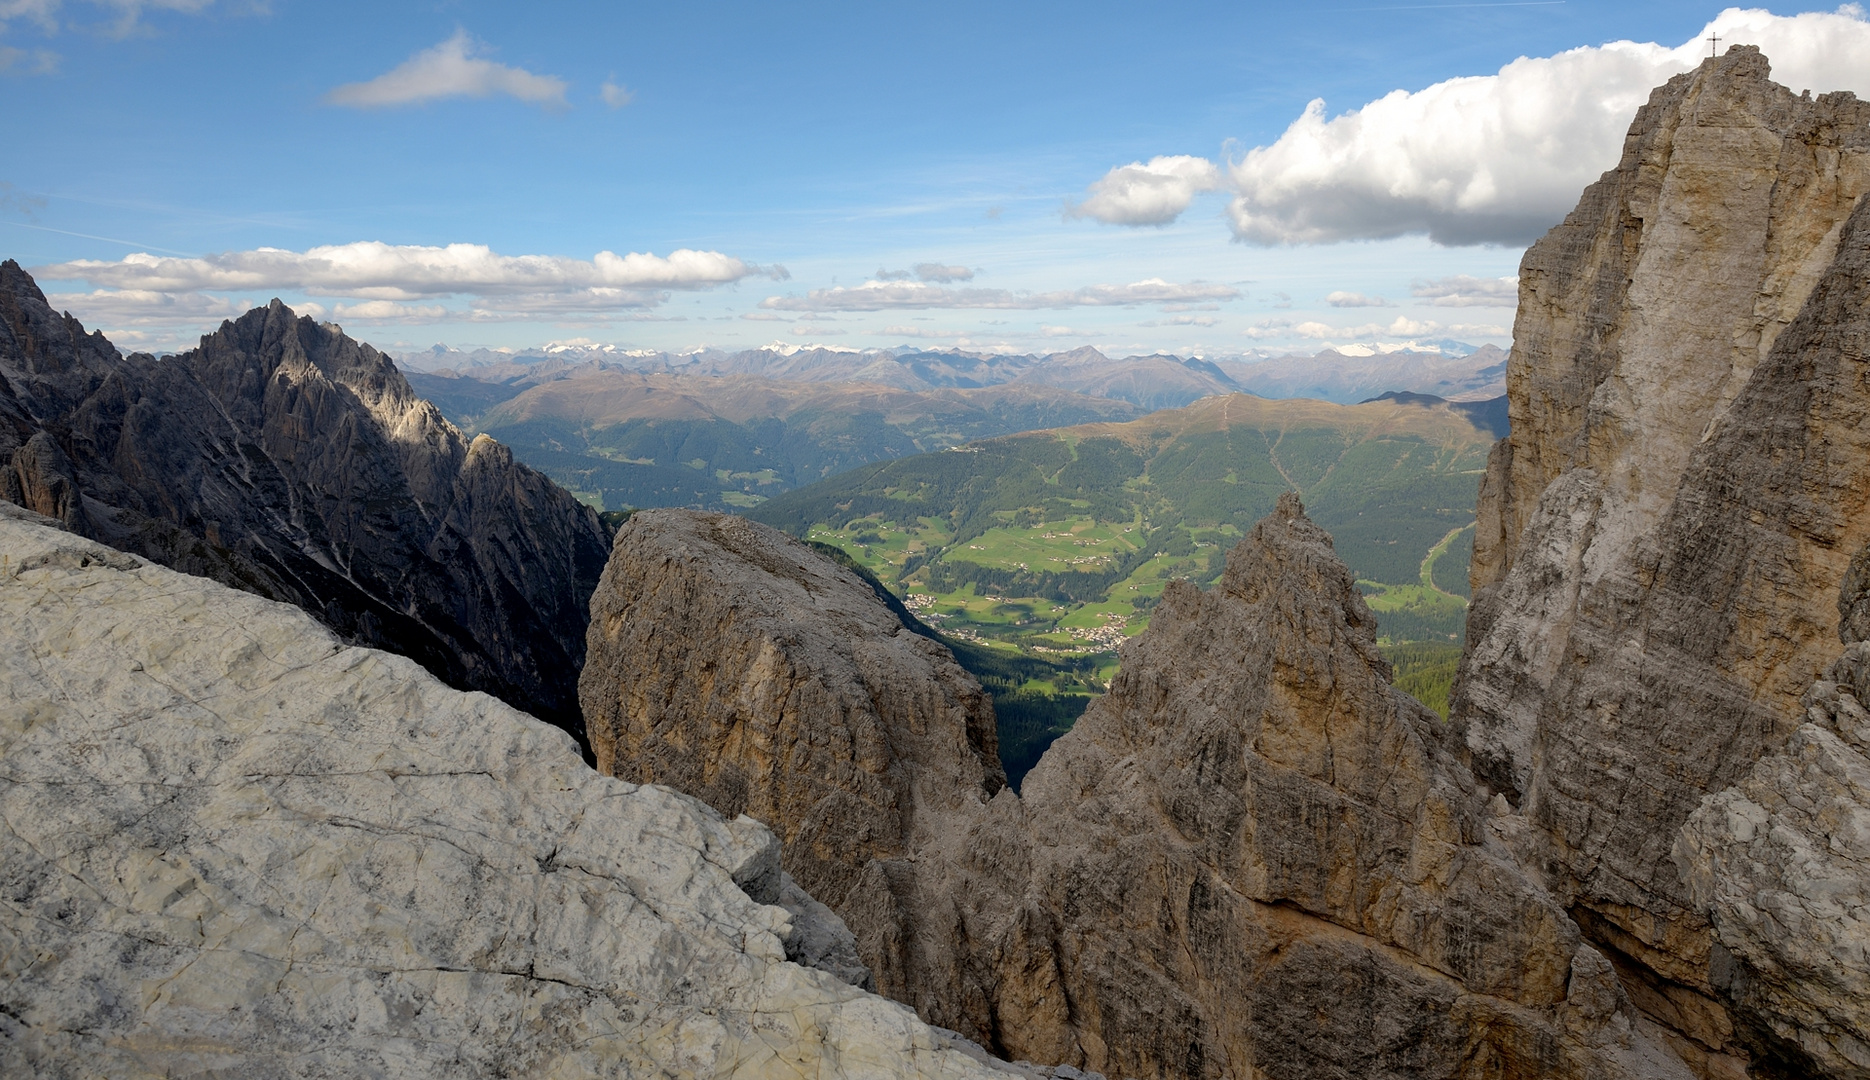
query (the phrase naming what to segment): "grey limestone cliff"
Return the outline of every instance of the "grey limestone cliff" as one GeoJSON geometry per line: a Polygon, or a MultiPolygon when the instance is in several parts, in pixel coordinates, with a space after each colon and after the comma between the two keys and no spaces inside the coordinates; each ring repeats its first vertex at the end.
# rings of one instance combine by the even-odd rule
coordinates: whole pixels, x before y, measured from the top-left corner
{"type": "Polygon", "coordinates": [[[1706,1076],[1736,1076],[1782,1057],[1782,1039],[1737,986],[1713,898],[1727,896],[1716,868],[1677,865],[1678,832],[1708,797],[1747,780],[1760,760],[1804,737],[1802,697],[1839,654],[1838,588],[1870,535],[1870,393],[1863,374],[1870,319],[1870,109],[1848,93],[1801,97],[1774,83],[1758,50],[1741,46],[1658,89],[1632,125],[1621,164],[1586,192],[1575,212],[1525,254],[1508,386],[1513,433],[1497,446],[1482,488],[1473,579],[1476,598],[1453,709],[1478,774],[1519,808],[1529,856],[1593,942],[1615,962],[1641,1011],[1667,1026],[1675,1048],[1706,1076]]]}
{"type": "Polygon", "coordinates": [[[489,438],[468,439],[415,394],[387,357],[276,302],[223,325],[196,349],[172,357],[122,356],[106,339],[51,309],[30,277],[9,261],[0,265],[0,496],[57,519],[74,531],[157,562],[302,607],[348,639],[406,654],[454,686],[485,690],[583,737],[574,688],[583,653],[588,597],[603,566],[607,537],[595,514],[489,438]]]}

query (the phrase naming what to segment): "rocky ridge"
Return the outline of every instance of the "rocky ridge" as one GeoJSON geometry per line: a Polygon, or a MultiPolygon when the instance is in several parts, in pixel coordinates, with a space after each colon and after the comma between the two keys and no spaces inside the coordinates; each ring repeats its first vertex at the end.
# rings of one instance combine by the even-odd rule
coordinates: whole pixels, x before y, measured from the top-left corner
{"type": "Polygon", "coordinates": [[[796,540],[737,519],[676,511],[641,513],[622,530],[594,606],[589,663],[580,686],[603,768],[688,789],[726,812],[771,813],[794,875],[833,883],[823,895],[851,924],[881,986],[923,1015],[1012,1057],[1134,1076],[1688,1077],[1633,1015],[1611,968],[1534,878],[1521,869],[1439,719],[1389,686],[1369,611],[1326,535],[1290,496],[1238,546],[1213,593],[1172,585],[1144,634],[1126,647],[1118,680],[1029,775],[1024,798],[993,786],[983,760],[992,715],[940,646],[910,632],[860,580],[796,540]]]}
{"type": "Polygon", "coordinates": [[[305,609],[347,639],[410,655],[453,686],[485,690],[581,736],[574,682],[582,661],[588,597],[602,569],[608,539],[595,514],[490,438],[468,439],[414,392],[387,357],[274,301],[204,337],[198,349],[164,359],[120,354],[107,340],[52,310],[31,278],[11,261],[0,265],[0,495],[113,547],[305,609]]]}
{"type": "Polygon", "coordinates": [[[1759,50],[1741,46],[1658,89],[1632,125],[1621,164],[1586,192],[1577,209],[1525,255],[1508,391],[1512,433],[1496,447],[1482,488],[1468,644],[1453,706],[1477,773],[1518,808],[1526,857],[1619,971],[1641,1011],[1667,1026],[1673,1046],[1704,1075],[1863,1075],[1844,1066],[1849,1020],[1826,1001],[1870,965],[1844,948],[1831,961],[1858,972],[1839,981],[1758,942],[1748,882],[1781,879],[1778,903],[1790,914],[1831,887],[1765,847],[1747,847],[1745,823],[1800,802],[1816,759],[1842,760],[1801,698],[1825,676],[1839,649],[1838,597],[1853,555],[1870,542],[1870,394],[1862,375],[1870,318],[1870,106],[1845,93],[1802,97],[1772,82],[1759,50]]]}
{"type": "Polygon", "coordinates": [[[750,818],[726,819],[684,795],[598,776],[582,763],[570,738],[486,695],[450,690],[406,658],[343,644],[301,611],[154,565],[51,527],[54,523],[0,502],[0,930],[0,1073],[43,1077],[294,1076],[867,1077],[1033,1077],[1065,1074],[1013,1067],[828,974],[786,962],[802,918],[772,903],[781,887],[774,836],[750,818]]]}

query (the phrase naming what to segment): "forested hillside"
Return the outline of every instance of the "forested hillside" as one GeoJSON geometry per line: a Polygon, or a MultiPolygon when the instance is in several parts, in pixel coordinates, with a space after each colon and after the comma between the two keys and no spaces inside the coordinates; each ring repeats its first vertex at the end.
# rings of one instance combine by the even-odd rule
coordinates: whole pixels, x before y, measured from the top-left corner
{"type": "Polygon", "coordinates": [[[984,653],[1048,664],[1022,668],[1028,706],[1046,696],[1094,693],[1114,670],[1116,644],[1142,630],[1167,580],[1179,577],[1208,585],[1223,571],[1227,551],[1288,490],[1297,490],[1361,582],[1388,645],[1419,644],[1402,657],[1430,703],[1441,707],[1465,618],[1465,581],[1477,484],[1493,436],[1466,413],[1433,399],[1387,400],[1351,406],[1229,395],[1122,424],[1100,424],[1006,437],[862,468],[769,500],[748,515],[796,535],[843,548],[890,586],[924,620],[984,653]]]}

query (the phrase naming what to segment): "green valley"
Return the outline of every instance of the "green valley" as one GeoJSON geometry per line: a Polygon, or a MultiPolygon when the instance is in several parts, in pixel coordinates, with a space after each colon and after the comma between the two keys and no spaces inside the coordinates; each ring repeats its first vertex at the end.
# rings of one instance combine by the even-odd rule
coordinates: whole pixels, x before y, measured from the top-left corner
{"type": "Polygon", "coordinates": [[[1115,647],[1144,628],[1168,581],[1179,578],[1208,586],[1224,572],[1226,553],[1287,489],[1299,491],[1311,516],[1328,530],[1376,612],[1385,647],[1428,645],[1399,655],[1399,678],[1445,666],[1442,651],[1457,650],[1465,619],[1465,580],[1477,486],[1493,436],[1460,411],[1441,403],[1382,401],[1350,406],[1228,394],[1126,423],[1095,424],[998,438],[861,468],[774,498],[747,512],[756,519],[849,553],[951,641],[1026,664],[1018,690],[1036,700],[1094,694],[1115,671],[1115,647]]]}

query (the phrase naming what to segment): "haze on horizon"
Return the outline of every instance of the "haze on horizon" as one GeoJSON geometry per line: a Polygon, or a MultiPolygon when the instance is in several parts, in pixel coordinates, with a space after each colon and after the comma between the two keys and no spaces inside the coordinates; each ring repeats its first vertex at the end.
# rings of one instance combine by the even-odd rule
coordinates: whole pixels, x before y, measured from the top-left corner
{"type": "Polygon", "coordinates": [[[396,7],[212,0],[6,0],[0,3],[0,83],[12,97],[0,170],[0,253],[32,269],[53,300],[125,348],[170,349],[273,295],[383,347],[523,347],[570,340],[661,350],[815,343],[856,349],[914,344],[1000,351],[1228,354],[1418,340],[1508,343],[1518,257],[1618,155],[1629,119],[1653,86],[1734,44],[1760,45],[1787,86],[1870,93],[1870,20],[1859,5],[1741,9],[1675,2],[1635,6],[1592,0],[1284,6],[954,5],[914,10],[838,4],[786,10],[746,4],[525,8],[470,2],[396,7]]]}

